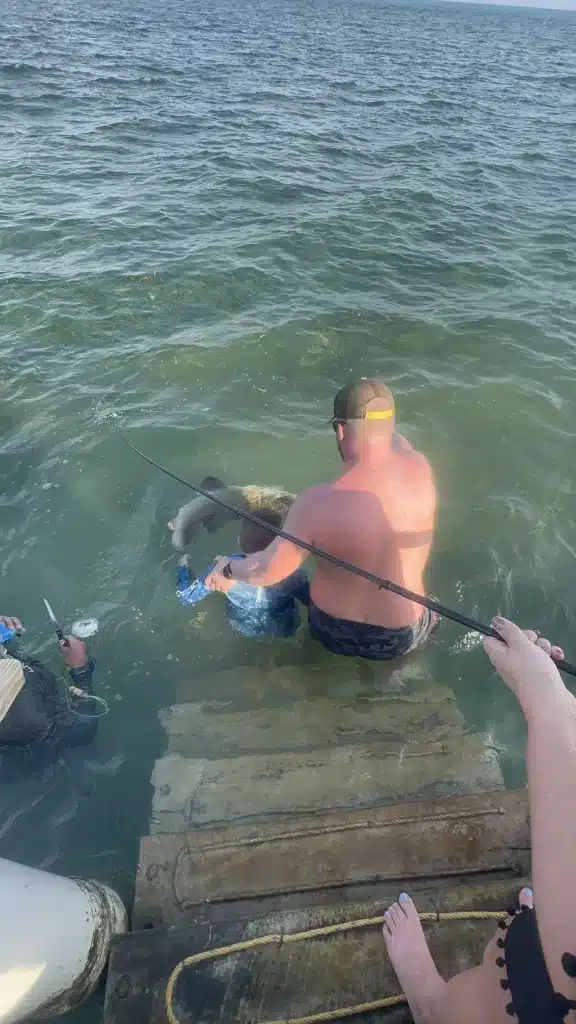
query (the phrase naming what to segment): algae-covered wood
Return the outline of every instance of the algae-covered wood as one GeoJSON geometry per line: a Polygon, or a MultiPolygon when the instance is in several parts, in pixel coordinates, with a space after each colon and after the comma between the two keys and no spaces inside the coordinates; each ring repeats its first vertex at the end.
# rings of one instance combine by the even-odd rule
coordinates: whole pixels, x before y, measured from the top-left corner
{"type": "MultiPolygon", "coordinates": [[[[385,954],[379,926],[301,943],[267,947],[186,970],[177,986],[174,1007],[181,1024],[212,1024],[235,1021],[241,1024],[255,1024],[368,1001],[398,992],[398,983],[385,954]]],[[[265,934],[305,930],[347,920],[382,915],[390,899],[375,886],[373,899],[344,906],[330,905],[330,893],[324,892],[325,905],[295,909],[263,916],[254,912],[250,920],[243,916],[242,904],[226,903],[228,920],[212,921],[213,908],[206,904],[203,919],[191,927],[135,932],[113,941],[105,1010],[106,1024],[160,1024],[165,1021],[164,992],[172,968],[187,955],[265,934]]],[[[494,922],[443,922],[425,926],[439,966],[447,976],[478,962],[486,941],[494,930],[494,922]]],[[[413,894],[419,910],[502,909],[513,899],[524,879],[493,882],[488,875],[479,886],[457,885],[439,888],[433,883],[413,894]]],[[[368,1015],[369,1023],[403,1024],[412,1020],[406,1008],[368,1015]]]]}
{"type": "Polygon", "coordinates": [[[424,737],[429,741],[440,740],[463,730],[464,723],[452,690],[429,681],[424,690],[416,691],[412,688],[373,693],[345,701],[326,698],[298,700],[281,707],[263,707],[255,706],[233,711],[220,702],[204,702],[175,705],[160,712],[160,719],[167,736],[167,752],[196,758],[200,755],[236,756],[240,753],[285,750],[295,751],[360,742],[380,742],[399,748],[424,737]]]}
{"type": "Polygon", "coordinates": [[[156,762],[152,776],[153,794],[151,832],[185,831],[192,827],[246,819],[261,819],[268,815],[369,807],[419,797],[477,793],[502,788],[503,780],[495,751],[478,735],[457,735],[444,740],[415,742],[400,749],[387,749],[385,744],[345,746],[293,753],[258,754],[220,760],[189,759],[177,754],[170,754],[156,762]]]}
{"type": "Polygon", "coordinates": [[[136,886],[135,927],[144,923],[169,926],[181,923],[195,906],[207,901],[249,899],[341,887],[350,888],[402,878],[407,885],[417,879],[441,878],[484,872],[511,873],[526,865],[529,843],[526,794],[503,792],[403,804],[363,811],[341,812],[255,826],[240,826],[173,834],[157,834],[142,838],[136,886]]]}
{"type": "MultiPolygon", "coordinates": [[[[114,942],[106,1002],[106,1024],[164,1022],[164,990],[173,967],[188,954],[271,932],[291,932],[382,913],[403,888],[410,890],[420,910],[499,909],[509,904],[528,872],[528,832],[525,794],[504,793],[498,753],[487,737],[469,732],[451,691],[429,679],[419,666],[409,662],[399,668],[336,665],[330,690],[305,666],[282,666],[259,675],[254,669],[219,674],[213,685],[198,688],[192,704],[177,704],[161,713],[167,751],[154,767],[151,835],[142,840],[133,924],[144,929],[114,942]]],[[[254,1024],[365,1002],[399,990],[385,955],[379,928],[362,932],[349,931],[324,939],[241,954],[185,972],[177,988],[176,1011],[183,1024],[235,1021],[254,1024]]],[[[447,974],[476,962],[493,924],[459,923],[431,927],[431,944],[447,974]]],[[[370,1021],[410,1021],[405,1009],[371,1015],[370,1021]]]]}
{"type": "Polygon", "coordinates": [[[175,684],[172,697],[175,704],[184,705],[201,701],[218,702],[223,710],[256,709],[262,707],[283,707],[298,701],[322,698],[348,703],[363,695],[402,693],[424,693],[427,689],[439,685],[428,670],[425,650],[400,662],[373,662],[361,659],[332,659],[327,674],[325,660],[310,661],[310,651],[288,645],[279,649],[277,640],[269,641],[263,640],[251,649],[251,659],[261,658],[260,664],[236,664],[232,667],[221,668],[191,680],[184,678],[175,684]]]}

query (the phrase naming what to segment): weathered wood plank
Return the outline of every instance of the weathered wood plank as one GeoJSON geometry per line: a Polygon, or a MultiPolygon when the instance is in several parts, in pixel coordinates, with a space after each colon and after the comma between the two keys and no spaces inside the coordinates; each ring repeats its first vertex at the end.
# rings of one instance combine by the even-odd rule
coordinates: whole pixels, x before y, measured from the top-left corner
{"type": "Polygon", "coordinates": [[[526,795],[524,791],[485,794],[377,808],[368,812],[345,812],[258,826],[238,826],[169,835],[158,834],[144,837],[141,842],[133,919],[135,928],[150,923],[167,927],[183,923],[199,903],[231,899],[244,900],[342,887],[349,888],[403,879],[406,884],[417,879],[470,873],[493,872],[512,873],[528,855],[529,839],[526,795]]]}
{"type": "Polygon", "coordinates": [[[201,678],[184,679],[175,684],[174,701],[177,705],[200,701],[219,702],[225,708],[236,710],[290,705],[296,701],[325,697],[348,703],[361,696],[371,697],[378,693],[402,693],[410,695],[438,685],[428,672],[422,651],[414,659],[408,658],[399,664],[395,661],[383,662],[349,659],[333,659],[327,674],[325,661],[311,662],[309,653],[299,648],[283,647],[279,661],[277,641],[264,640],[255,645],[250,655],[257,663],[246,665],[235,661],[232,667],[217,669],[201,678]],[[291,653],[297,654],[300,660],[290,663],[289,658],[291,653]]]}
{"type": "Polygon", "coordinates": [[[24,670],[22,663],[13,658],[7,657],[5,658],[0,658],[0,722],[3,721],[23,686],[25,681],[24,670]]]}
{"type": "Polygon", "coordinates": [[[389,752],[381,746],[349,746],[298,753],[244,756],[232,759],[212,760],[187,759],[177,754],[169,754],[156,762],[152,776],[153,792],[151,832],[173,832],[235,820],[256,819],[273,814],[291,814],[375,806],[403,800],[463,793],[469,794],[502,788],[503,782],[495,751],[479,736],[454,736],[442,742],[408,744],[402,749],[389,752]]]}
{"type": "MultiPolygon", "coordinates": [[[[181,1024],[215,1024],[226,1020],[249,1024],[358,1003],[398,992],[398,983],[386,957],[379,927],[281,947],[270,947],[185,971],[177,987],[175,1009],[181,1024]]],[[[203,950],[274,932],[300,931],[333,923],[383,914],[390,900],[380,898],[343,907],[326,905],[255,917],[250,922],[235,920],[214,923],[210,916],[214,909],[207,904],[203,909],[204,917],[191,927],[135,932],[113,940],[105,1007],[105,1024],[164,1024],[164,991],[171,970],[184,957],[203,950]]],[[[425,926],[441,971],[448,976],[478,962],[487,939],[494,932],[494,922],[443,922],[425,926]]],[[[485,882],[476,887],[461,885],[438,889],[433,883],[415,899],[419,910],[501,909],[512,901],[524,880],[493,883],[485,882]]],[[[399,1024],[412,1020],[406,1008],[366,1017],[366,1021],[399,1024]]]]}
{"type": "Polygon", "coordinates": [[[464,728],[463,718],[457,707],[453,692],[439,685],[431,684],[418,693],[393,692],[376,694],[349,702],[337,701],[331,698],[302,700],[278,708],[258,707],[233,712],[220,702],[207,702],[176,705],[162,710],[159,716],[168,740],[167,751],[188,757],[211,756],[217,751],[220,758],[246,753],[282,750],[294,751],[362,742],[382,742],[399,747],[423,737],[430,741],[440,740],[464,728]]]}

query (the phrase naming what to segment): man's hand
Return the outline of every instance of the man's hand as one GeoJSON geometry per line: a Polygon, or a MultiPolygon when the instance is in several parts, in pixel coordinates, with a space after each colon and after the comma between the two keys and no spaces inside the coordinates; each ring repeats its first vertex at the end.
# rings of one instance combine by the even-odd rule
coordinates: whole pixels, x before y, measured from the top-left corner
{"type": "Polygon", "coordinates": [[[220,592],[226,594],[236,582],[232,579],[228,579],[222,575],[223,569],[228,565],[230,561],[229,557],[217,556],[217,560],[215,566],[205,580],[205,585],[208,589],[220,592]]]}
{"type": "Polygon", "coordinates": [[[0,624],[4,626],[9,629],[14,630],[19,633],[23,633],[25,631],[23,625],[17,617],[10,617],[0,616],[0,624]]]}
{"type": "Polygon", "coordinates": [[[60,643],[60,649],[63,657],[68,666],[72,669],[78,669],[87,666],[88,662],[88,652],[87,645],[81,640],[73,636],[68,636],[68,646],[62,640],[60,643]]]}

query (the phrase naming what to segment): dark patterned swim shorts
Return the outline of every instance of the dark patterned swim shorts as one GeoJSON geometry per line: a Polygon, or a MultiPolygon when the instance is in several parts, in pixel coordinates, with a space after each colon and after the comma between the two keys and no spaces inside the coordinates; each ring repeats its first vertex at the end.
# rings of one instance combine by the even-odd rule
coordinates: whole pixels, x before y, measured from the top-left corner
{"type": "Polygon", "coordinates": [[[410,626],[399,628],[388,628],[335,617],[326,613],[311,603],[309,609],[309,624],[311,635],[333,653],[345,656],[358,657],[374,660],[389,660],[401,657],[411,652],[423,643],[437,627],[439,619],[437,614],[425,608],[419,622],[410,626]]]}

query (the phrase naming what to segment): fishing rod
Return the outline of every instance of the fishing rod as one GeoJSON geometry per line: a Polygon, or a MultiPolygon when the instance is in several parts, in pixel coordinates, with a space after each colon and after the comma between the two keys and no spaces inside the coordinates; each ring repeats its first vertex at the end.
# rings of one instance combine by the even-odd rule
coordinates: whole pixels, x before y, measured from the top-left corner
{"type": "MultiPolygon", "coordinates": [[[[145,461],[179,483],[217,504],[238,517],[249,521],[342,569],[349,571],[386,590],[420,605],[471,630],[492,638],[502,640],[500,634],[492,627],[449,608],[429,597],[417,594],[392,581],[383,579],[377,575],[352,564],[320,548],[267,523],[263,523],[258,517],[249,512],[239,509],[213,493],[193,484],[167,469],[147,455],[130,442],[119,430],[115,428],[118,435],[129,448],[145,461]]],[[[555,662],[556,666],[567,674],[576,676],[576,666],[563,658],[555,662]]]]}

